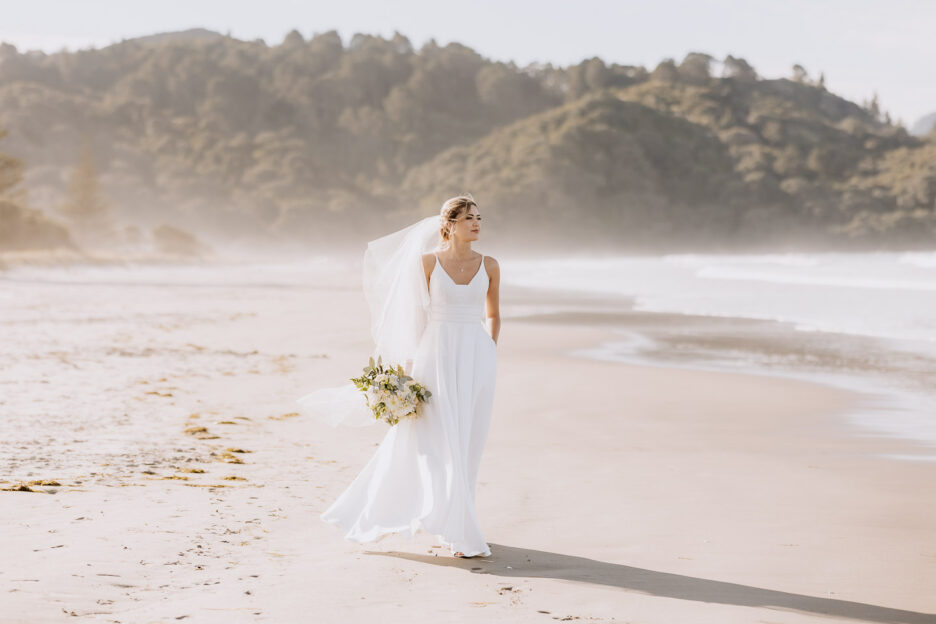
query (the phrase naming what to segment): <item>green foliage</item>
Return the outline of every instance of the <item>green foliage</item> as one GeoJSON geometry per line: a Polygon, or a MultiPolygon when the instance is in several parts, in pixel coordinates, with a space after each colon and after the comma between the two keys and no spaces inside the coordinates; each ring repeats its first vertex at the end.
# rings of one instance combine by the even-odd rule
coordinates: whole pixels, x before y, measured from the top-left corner
{"type": "MultiPolygon", "coordinates": [[[[376,362],[370,356],[368,366],[363,367],[363,374],[359,377],[349,378],[361,392],[367,393],[372,387],[376,386],[392,394],[397,394],[404,391],[407,382],[412,382],[413,378],[405,374],[402,365],[398,364],[396,367],[383,365],[381,355],[376,362]],[[388,375],[386,380],[378,381],[377,378],[382,375],[388,375]]],[[[386,420],[391,426],[398,422],[391,414],[385,402],[378,402],[374,405],[369,404],[376,418],[386,420]]],[[[427,401],[433,394],[424,386],[417,383],[412,383],[410,388],[416,399],[417,405],[427,401]]]]}
{"type": "MultiPolygon", "coordinates": [[[[23,179],[23,165],[22,161],[5,154],[0,154],[0,196],[9,195],[13,190],[23,179]]],[[[0,128],[0,141],[8,134],[7,130],[0,128]]]]}
{"type": "Polygon", "coordinates": [[[753,249],[775,246],[807,248],[930,244],[936,222],[936,212],[927,189],[936,186],[936,174],[919,164],[927,160],[924,144],[899,128],[883,124],[870,112],[815,85],[782,80],[756,80],[738,58],[733,61],[732,77],[705,80],[707,58],[694,61],[700,67],[692,81],[682,80],[674,62],[664,62],[650,79],[622,88],[604,90],[497,130],[471,145],[453,147],[411,171],[404,180],[403,190],[427,211],[435,198],[466,188],[484,189],[486,203],[500,208],[487,218],[494,233],[522,231],[525,239],[537,241],[546,250],[565,243],[639,251],[753,249]],[[916,179],[910,192],[897,171],[892,176],[868,178],[885,161],[916,179]],[[915,215],[916,230],[895,225],[909,218],[889,219],[904,203],[915,215]],[[866,215],[856,222],[854,209],[866,215]]]}
{"type": "Polygon", "coordinates": [[[6,199],[0,198],[0,251],[11,251],[58,248],[73,248],[67,228],[50,220],[40,211],[30,209],[6,199]]]}
{"type": "MultiPolygon", "coordinates": [[[[20,160],[4,154],[0,154],[0,251],[13,251],[56,248],[72,248],[73,244],[66,228],[46,217],[42,212],[30,208],[25,205],[26,197],[17,188],[23,177],[23,164],[20,160]]],[[[7,131],[0,127],[0,140],[7,136],[7,131]]]]}
{"type": "MultiPolygon", "coordinates": [[[[390,39],[357,33],[345,47],[335,30],[306,38],[294,30],[279,45],[242,41],[201,29],[129,40],[97,50],[51,54],[20,54],[11,46],[0,47],[0,109],[13,125],[12,152],[28,158],[35,191],[44,198],[57,194],[75,207],[71,214],[94,215],[105,192],[117,214],[152,223],[152,216],[223,236],[312,241],[325,245],[364,240],[408,218],[436,210],[443,199],[466,189],[476,190],[494,239],[520,237],[553,249],[558,242],[601,248],[652,251],[769,245],[798,240],[833,243],[901,244],[930,235],[934,209],[927,201],[931,175],[897,170],[924,161],[926,141],[913,138],[882,113],[876,98],[864,107],[836,96],[796,65],[793,80],[762,80],[744,59],[727,56],[717,76],[711,55],[691,51],[681,62],[665,59],[652,70],[588,59],[568,68],[493,62],[462,45],[427,43],[417,51],[399,32],[390,39]],[[84,131],[93,139],[96,173],[86,167],[69,194],[56,173],[72,166],[84,131]],[[916,233],[890,227],[888,218],[855,217],[902,212],[918,215],[916,233]]],[[[0,190],[18,182],[23,170],[0,160],[0,190]]]]}
{"type": "Polygon", "coordinates": [[[168,224],[163,224],[152,230],[153,240],[157,250],[167,255],[189,257],[200,257],[209,251],[206,246],[190,233],[168,224]]]}
{"type": "Polygon", "coordinates": [[[83,136],[81,149],[77,161],[70,174],[68,185],[68,198],[58,209],[70,222],[73,229],[82,241],[95,243],[112,241],[114,237],[114,223],[109,205],[105,202],[101,191],[94,154],[87,136],[83,136]]]}

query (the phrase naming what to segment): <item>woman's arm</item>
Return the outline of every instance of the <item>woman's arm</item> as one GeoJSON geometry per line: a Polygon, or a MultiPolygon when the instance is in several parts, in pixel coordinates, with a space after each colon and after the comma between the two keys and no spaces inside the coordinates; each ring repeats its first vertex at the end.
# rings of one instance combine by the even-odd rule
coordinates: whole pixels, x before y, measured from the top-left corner
{"type": "Polygon", "coordinates": [[[501,323],[499,311],[499,288],[500,274],[498,262],[492,256],[485,256],[485,268],[490,278],[489,286],[486,297],[486,323],[492,339],[496,345],[499,334],[501,323]]]}

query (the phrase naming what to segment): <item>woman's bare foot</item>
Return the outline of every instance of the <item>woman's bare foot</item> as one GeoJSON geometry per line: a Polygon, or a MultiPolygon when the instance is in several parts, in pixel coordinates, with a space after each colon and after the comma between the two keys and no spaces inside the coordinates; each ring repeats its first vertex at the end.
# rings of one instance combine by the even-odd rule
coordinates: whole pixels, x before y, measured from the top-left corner
{"type": "Polygon", "coordinates": [[[453,556],[460,558],[470,558],[474,556],[470,556],[466,557],[463,552],[459,551],[455,551],[457,552],[453,553],[453,556]]]}

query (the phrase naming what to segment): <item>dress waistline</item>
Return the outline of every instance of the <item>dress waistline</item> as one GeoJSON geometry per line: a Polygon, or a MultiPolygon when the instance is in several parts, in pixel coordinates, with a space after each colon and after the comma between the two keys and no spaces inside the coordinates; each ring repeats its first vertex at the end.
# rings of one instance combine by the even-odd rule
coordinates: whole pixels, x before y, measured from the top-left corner
{"type": "Polygon", "coordinates": [[[479,323],[484,321],[483,313],[479,306],[472,304],[447,304],[443,305],[431,305],[429,311],[429,321],[444,322],[479,323]]]}

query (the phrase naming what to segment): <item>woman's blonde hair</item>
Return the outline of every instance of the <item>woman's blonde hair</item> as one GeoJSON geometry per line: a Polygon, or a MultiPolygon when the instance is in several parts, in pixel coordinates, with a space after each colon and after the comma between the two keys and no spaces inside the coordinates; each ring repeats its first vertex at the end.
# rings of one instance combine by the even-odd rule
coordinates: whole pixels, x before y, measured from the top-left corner
{"type": "Polygon", "coordinates": [[[450,239],[449,227],[449,223],[453,222],[463,213],[468,211],[472,205],[478,207],[470,193],[466,193],[446,200],[443,204],[440,212],[442,221],[440,228],[440,234],[443,242],[447,243],[450,239]]]}

